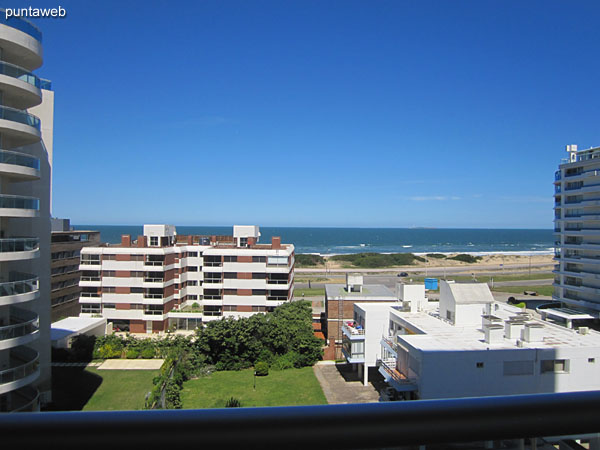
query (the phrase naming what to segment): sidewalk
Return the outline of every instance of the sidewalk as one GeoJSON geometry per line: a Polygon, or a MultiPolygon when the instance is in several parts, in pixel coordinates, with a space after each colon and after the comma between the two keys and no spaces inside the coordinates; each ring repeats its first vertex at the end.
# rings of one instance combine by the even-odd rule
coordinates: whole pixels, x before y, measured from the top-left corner
{"type": "Polygon", "coordinates": [[[380,396],[377,390],[370,381],[369,386],[363,386],[362,382],[358,380],[357,373],[353,372],[349,364],[332,364],[316,364],[313,368],[315,374],[321,386],[329,404],[367,403],[378,402],[380,396]]]}
{"type": "Polygon", "coordinates": [[[110,359],[104,361],[98,368],[98,370],[156,370],[160,369],[164,361],[163,359],[130,359],[132,360],[124,359],[110,359]]]}

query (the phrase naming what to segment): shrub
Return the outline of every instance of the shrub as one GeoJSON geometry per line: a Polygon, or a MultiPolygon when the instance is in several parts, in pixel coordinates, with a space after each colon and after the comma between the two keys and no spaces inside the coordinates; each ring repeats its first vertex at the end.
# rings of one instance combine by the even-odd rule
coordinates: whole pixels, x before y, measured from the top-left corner
{"type": "Polygon", "coordinates": [[[468,263],[474,263],[481,259],[481,257],[467,254],[459,254],[452,257],[447,258],[453,260],[455,260],[468,263]]]}
{"type": "Polygon", "coordinates": [[[226,401],[225,406],[227,408],[237,407],[241,407],[241,403],[240,400],[232,396],[231,398],[226,401]]]}
{"type": "Polygon", "coordinates": [[[255,364],[255,372],[257,376],[267,376],[269,371],[269,367],[267,363],[263,361],[260,361],[255,364]]]}
{"type": "Polygon", "coordinates": [[[298,267],[315,266],[320,265],[324,265],[325,260],[322,256],[314,254],[295,254],[295,262],[298,267]]]}
{"type": "Polygon", "coordinates": [[[282,355],[275,360],[272,366],[273,370],[284,370],[289,369],[294,367],[294,364],[297,359],[297,354],[294,352],[289,352],[283,355],[282,355]]]}
{"type": "Polygon", "coordinates": [[[411,265],[415,263],[415,261],[426,262],[425,258],[408,253],[382,254],[378,253],[360,253],[356,254],[334,255],[330,260],[344,261],[349,262],[356,267],[371,268],[407,265],[411,265]]]}
{"type": "Polygon", "coordinates": [[[143,359],[151,359],[155,357],[156,353],[155,349],[152,347],[146,347],[141,350],[140,354],[143,359]]]}
{"type": "Polygon", "coordinates": [[[446,255],[439,253],[429,253],[425,255],[428,256],[426,257],[438,259],[442,259],[446,258],[446,255]]]}
{"type": "Polygon", "coordinates": [[[200,307],[200,306],[198,302],[194,302],[192,305],[192,308],[196,309],[200,307]]]}
{"type": "Polygon", "coordinates": [[[127,349],[126,354],[126,358],[129,359],[136,359],[140,356],[140,352],[138,349],[134,348],[129,348],[131,349],[127,349]]]}

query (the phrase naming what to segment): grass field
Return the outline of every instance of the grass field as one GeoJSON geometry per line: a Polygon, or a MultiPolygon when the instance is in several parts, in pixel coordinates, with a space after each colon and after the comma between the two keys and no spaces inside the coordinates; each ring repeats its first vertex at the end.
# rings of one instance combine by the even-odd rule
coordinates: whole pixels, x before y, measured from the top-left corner
{"type": "Polygon", "coordinates": [[[532,286],[524,285],[522,286],[505,286],[494,288],[493,291],[500,292],[512,293],[517,294],[523,294],[524,291],[534,291],[538,293],[538,295],[549,296],[553,294],[553,285],[542,285],[532,286]]]}
{"type": "Polygon", "coordinates": [[[277,371],[270,370],[268,375],[264,377],[256,377],[256,389],[254,389],[254,372],[252,368],[240,371],[227,371],[215,372],[208,377],[188,381],[183,384],[182,397],[183,408],[191,409],[200,408],[220,408],[225,406],[225,402],[232,396],[240,400],[243,407],[266,406],[285,406],[327,404],[326,399],[311,366],[299,369],[292,369],[277,371]]]}
{"type": "Polygon", "coordinates": [[[304,292],[304,296],[308,297],[313,296],[324,296],[325,294],[325,289],[323,288],[296,288],[298,289],[294,289],[294,297],[301,297],[304,292]]]}
{"type": "MultiPolygon", "coordinates": [[[[547,272],[541,273],[532,273],[531,276],[527,273],[522,274],[502,275],[479,275],[475,272],[475,278],[477,282],[490,282],[493,277],[494,282],[509,281],[523,281],[549,279],[554,278],[554,274],[547,272]]],[[[449,275],[445,278],[463,282],[472,281],[474,276],[461,276],[449,275]]],[[[409,276],[408,279],[412,278],[414,282],[423,282],[425,276],[409,276]]],[[[443,277],[435,276],[431,278],[443,279],[443,277]]]]}
{"type": "Polygon", "coordinates": [[[99,370],[92,368],[54,367],[52,371],[53,395],[53,403],[52,410],[65,411],[73,410],[77,411],[134,410],[143,409],[146,393],[152,389],[152,379],[158,375],[158,371],[148,370],[99,370]]]}

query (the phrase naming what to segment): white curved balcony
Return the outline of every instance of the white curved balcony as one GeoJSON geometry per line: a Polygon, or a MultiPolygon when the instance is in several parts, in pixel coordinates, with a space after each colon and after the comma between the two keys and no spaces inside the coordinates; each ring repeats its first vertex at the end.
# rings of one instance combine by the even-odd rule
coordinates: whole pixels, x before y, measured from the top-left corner
{"type": "Polygon", "coordinates": [[[39,297],[39,279],[35,275],[18,273],[11,273],[8,280],[4,281],[5,282],[0,281],[0,306],[17,304],[34,300],[39,297]]]}
{"type": "Polygon", "coordinates": [[[39,238],[7,238],[5,239],[0,239],[0,262],[32,259],[39,257],[39,238]]]}
{"type": "Polygon", "coordinates": [[[0,61],[0,89],[3,93],[2,100],[3,104],[9,106],[19,109],[26,109],[40,104],[42,100],[41,85],[41,80],[31,72],[17,65],[8,63],[4,61],[0,61]]]}
{"type": "Polygon", "coordinates": [[[39,199],[32,197],[0,194],[0,216],[7,217],[21,217],[25,218],[30,217],[37,217],[39,213],[39,199]]]}
{"type": "Polygon", "coordinates": [[[24,180],[34,180],[40,178],[40,160],[30,155],[10,150],[0,150],[0,176],[4,176],[15,179],[24,180]]]}
{"type": "Polygon", "coordinates": [[[12,142],[17,146],[22,146],[32,144],[40,141],[41,137],[41,123],[38,117],[22,110],[5,106],[0,106],[0,133],[12,142]]]}
{"type": "Polygon", "coordinates": [[[39,412],[40,410],[39,391],[31,386],[26,386],[24,387],[0,396],[0,412],[5,413],[28,412],[39,412]]]}
{"type": "Polygon", "coordinates": [[[38,338],[39,334],[39,316],[34,312],[11,306],[9,316],[9,322],[0,326],[0,350],[14,347],[26,344],[38,338]]]}
{"type": "Polygon", "coordinates": [[[0,395],[26,386],[30,384],[38,378],[40,373],[39,364],[39,353],[31,348],[22,346],[10,350],[8,367],[0,371],[0,395]]]}
{"type": "Polygon", "coordinates": [[[29,70],[33,70],[41,66],[43,61],[42,40],[42,34],[37,27],[27,20],[20,18],[6,18],[5,10],[0,8],[0,46],[3,50],[3,60],[22,66],[29,70]]]}

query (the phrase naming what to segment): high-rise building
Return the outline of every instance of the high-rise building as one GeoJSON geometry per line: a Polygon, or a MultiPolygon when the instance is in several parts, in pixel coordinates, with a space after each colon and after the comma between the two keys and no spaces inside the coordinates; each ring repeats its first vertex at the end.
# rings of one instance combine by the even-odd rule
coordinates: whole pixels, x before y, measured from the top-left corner
{"type": "Polygon", "coordinates": [[[51,400],[50,367],[50,188],[52,152],[53,93],[49,82],[41,79],[32,72],[42,65],[42,35],[38,28],[24,19],[14,18],[7,19],[2,9],[0,15],[0,411],[38,410],[40,404],[51,400]]]}
{"type": "Polygon", "coordinates": [[[572,312],[567,309],[550,311],[549,315],[556,320],[561,320],[571,327],[576,320],[599,318],[600,309],[600,147],[578,150],[576,145],[567,145],[568,158],[563,160],[555,174],[554,210],[555,214],[555,259],[557,263],[555,267],[554,299],[578,310],[572,312]]]}
{"type": "Polygon", "coordinates": [[[104,317],[116,330],[140,333],[162,332],[169,328],[191,330],[203,322],[228,317],[242,317],[271,311],[277,306],[293,299],[294,263],[294,245],[282,244],[280,237],[273,237],[270,244],[259,244],[260,231],[258,226],[233,226],[233,236],[213,236],[177,235],[173,225],[145,225],[143,234],[134,241],[129,235],[123,235],[121,245],[86,247],[81,250],[81,316],[104,317]]]}
{"type": "Polygon", "coordinates": [[[67,317],[78,316],[80,312],[79,297],[81,289],[79,285],[81,273],[79,269],[80,253],[81,249],[88,246],[96,246],[100,244],[100,232],[89,230],[75,230],[71,228],[69,219],[60,219],[52,218],[51,223],[51,320],[53,322],[67,317]]]}

